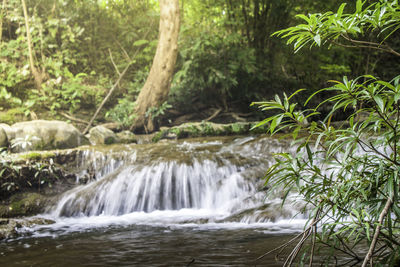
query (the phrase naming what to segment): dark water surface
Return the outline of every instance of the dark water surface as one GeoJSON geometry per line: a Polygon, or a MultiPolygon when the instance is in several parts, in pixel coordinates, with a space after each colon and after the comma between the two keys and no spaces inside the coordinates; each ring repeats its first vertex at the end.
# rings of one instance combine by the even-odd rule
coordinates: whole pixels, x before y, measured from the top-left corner
{"type": "Polygon", "coordinates": [[[65,235],[57,235],[53,237],[27,237],[17,240],[0,243],[0,266],[127,266],[189,266],[193,267],[198,266],[282,266],[282,262],[277,262],[273,254],[257,262],[253,261],[265,252],[280,245],[291,238],[291,235],[266,233],[264,229],[194,229],[190,227],[180,227],[129,226],[130,227],[121,227],[98,229],[86,232],[76,232],[65,235]]]}

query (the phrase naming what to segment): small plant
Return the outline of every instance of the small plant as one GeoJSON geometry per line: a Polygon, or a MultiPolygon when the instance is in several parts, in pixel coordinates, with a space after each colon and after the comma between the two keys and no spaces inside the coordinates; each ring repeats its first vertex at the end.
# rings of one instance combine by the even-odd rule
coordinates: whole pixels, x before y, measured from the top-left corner
{"type": "Polygon", "coordinates": [[[158,116],[164,115],[166,110],[167,110],[172,107],[171,105],[166,102],[164,102],[161,106],[157,107],[152,107],[148,109],[146,113],[146,117],[151,118],[149,119],[153,120],[160,117],[158,116]]]}
{"type": "Polygon", "coordinates": [[[130,100],[126,98],[121,98],[123,99],[118,99],[118,103],[114,108],[110,110],[106,113],[105,117],[117,122],[121,123],[122,125],[126,127],[130,126],[133,122],[135,118],[135,114],[133,114],[133,111],[135,106],[135,102],[131,101],[130,100]]]}
{"type": "Polygon", "coordinates": [[[20,148],[23,150],[24,150],[30,147],[34,144],[34,142],[42,140],[40,138],[36,136],[27,135],[23,138],[21,138],[21,137],[13,139],[11,143],[11,148],[20,148]]]}

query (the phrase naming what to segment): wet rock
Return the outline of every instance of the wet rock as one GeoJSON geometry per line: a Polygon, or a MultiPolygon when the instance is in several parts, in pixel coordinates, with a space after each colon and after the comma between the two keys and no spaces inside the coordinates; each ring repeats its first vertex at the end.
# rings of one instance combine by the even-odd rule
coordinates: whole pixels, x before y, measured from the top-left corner
{"type": "Polygon", "coordinates": [[[0,240],[5,239],[11,238],[16,236],[17,234],[17,229],[22,227],[21,226],[16,220],[2,219],[0,219],[0,240]]]}
{"type": "Polygon", "coordinates": [[[38,218],[34,218],[12,219],[0,219],[0,240],[12,238],[19,236],[18,229],[25,227],[32,227],[36,225],[47,225],[55,223],[55,221],[49,219],[36,217],[38,218]]]}
{"type": "Polygon", "coordinates": [[[38,217],[33,217],[35,218],[29,218],[19,219],[17,220],[19,225],[22,227],[32,227],[36,225],[47,225],[55,223],[55,221],[50,219],[38,217]]]}
{"type": "Polygon", "coordinates": [[[128,131],[123,131],[116,134],[119,143],[127,144],[132,143],[137,143],[137,141],[136,137],[132,132],[128,131]]]}
{"type": "Polygon", "coordinates": [[[17,123],[11,126],[15,132],[15,138],[9,141],[13,145],[12,152],[18,152],[34,150],[43,150],[60,149],[73,148],[87,143],[83,135],[72,125],[62,121],[55,121],[36,120],[32,121],[29,121],[17,123]]]}
{"type": "Polygon", "coordinates": [[[46,197],[40,194],[36,193],[23,193],[17,194],[12,196],[9,201],[9,204],[0,205],[0,217],[5,218],[15,217],[20,216],[25,216],[37,214],[44,211],[45,206],[48,201],[46,197]]]}
{"type": "Polygon", "coordinates": [[[113,144],[118,142],[118,138],[116,134],[113,131],[106,128],[102,126],[98,126],[91,128],[89,132],[89,139],[90,143],[94,145],[109,144],[113,144]]]}

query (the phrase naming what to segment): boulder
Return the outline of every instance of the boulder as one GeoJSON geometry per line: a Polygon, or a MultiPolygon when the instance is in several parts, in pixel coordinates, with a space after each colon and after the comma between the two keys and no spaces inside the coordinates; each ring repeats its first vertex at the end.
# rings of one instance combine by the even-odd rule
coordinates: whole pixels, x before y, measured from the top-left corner
{"type": "Polygon", "coordinates": [[[11,140],[15,138],[15,131],[12,127],[7,124],[3,123],[0,123],[0,128],[2,128],[5,132],[7,136],[8,140],[11,140]]]}
{"type": "Polygon", "coordinates": [[[119,140],[120,143],[128,144],[131,143],[137,143],[137,139],[135,135],[130,131],[123,131],[116,134],[116,135],[119,140]]]}
{"type": "Polygon", "coordinates": [[[89,139],[90,143],[94,145],[109,144],[117,143],[118,142],[118,138],[114,132],[102,126],[98,126],[91,128],[89,132],[89,139]]]}
{"type": "Polygon", "coordinates": [[[60,149],[73,148],[88,143],[84,136],[72,125],[62,121],[33,120],[33,121],[19,122],[11,126],[15,132],[15,136],[13,139],[9,140],[12,146],[12,152],[18,152],[36,150],[45,150],[60,149]]]}
{"type": "Polygon", "coordinates": [[[0,148],[7,147],[8,147],[8,140],[7,135],[3,128],[0,127],[0,148]]]}

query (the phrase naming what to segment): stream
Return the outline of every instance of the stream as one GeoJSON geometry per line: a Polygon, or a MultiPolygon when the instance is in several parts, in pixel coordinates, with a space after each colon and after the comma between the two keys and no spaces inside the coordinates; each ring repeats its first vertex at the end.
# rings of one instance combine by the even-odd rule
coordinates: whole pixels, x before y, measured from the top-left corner
{"type": "Polygon", "coordinates": [[[266,137],[219,137],[215,138],[202,138],[160,142],[156,144],[136,145],[116,145],[104,147],[92,147],[85,152],[81,160],[82,170],[80,177],[91,175],[91,181],[85,185],[79,185],[59,197],[57,203],[40,216],[53,220],[54,224],[21,229],[21,237],[0,243],[0,266],[281,266],[282,262],[272,254],[258,261],[254,260],[267,251],[277,247],[302,230],[306,221],[301,200],[293,194],[282,207],[281,202],[282,192],[274,192],[264,185],[263,177],[272,159],[272,154],[292,149],[290,143],[266,137]]]}

